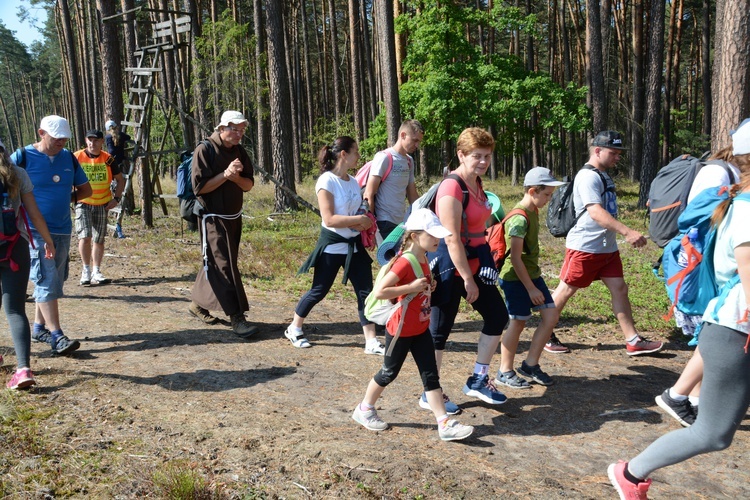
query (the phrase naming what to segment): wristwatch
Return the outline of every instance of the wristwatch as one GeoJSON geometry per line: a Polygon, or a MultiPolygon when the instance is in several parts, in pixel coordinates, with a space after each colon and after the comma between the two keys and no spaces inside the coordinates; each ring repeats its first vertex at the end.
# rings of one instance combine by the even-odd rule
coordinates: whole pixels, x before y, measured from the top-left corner
{"type": "Polygon", "coordinates": [[[112,198],[119,204],[121,200],[121,197],[115,196],[112,198]]]}

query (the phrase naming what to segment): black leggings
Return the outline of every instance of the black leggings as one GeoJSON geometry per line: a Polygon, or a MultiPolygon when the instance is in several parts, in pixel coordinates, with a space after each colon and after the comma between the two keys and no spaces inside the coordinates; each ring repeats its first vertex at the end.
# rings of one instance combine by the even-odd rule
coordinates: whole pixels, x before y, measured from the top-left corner
{"type": "MultiPolygon", "coordinates": [[[[484,284],[479,277],[475,275],[474,279],[479,289],[479,296],[471,305],[483,318],[484,323],[481,333],[490,336],[500,336],[503,329],[507,326],[509,318],[507,309],[504,301],[497,286],[484,284]]],[[[467,297],[463,279],[459,276],[455,276],[452,281],[450,300],[439,306],[432,305],[430,325],[430,332],[433,338],[436,350],[444,350],[448,338],[453,327],[462,297],[467,297]]]]}
{"type": "MultiPolygon", "coordinates": [[[[306,318],[315,305],[325,298],[335,280],[339,270],[345,266],[346,254],[333,254],[323,253],[317,260],[315,264],[312,286],[310,290],[302,296],[295,309],[295,313],[302,318],[306,318]]],[[[371,263],[366,252],[357,252],[352,255],[348,277],[356,293],[360,324],[364,326],[373,323],[364,316],[364,301],[372,289],[373,283],[371,263]]]]}
{"type": "MultiPolygon", "coordinates": [[[[417,365],[425,392],[441,388],[436,362],[434,345],[428,330],[417,336],[399,337],[390,356],[385,356],[382,367],[372,379],[380,386],[385,387],[397,377],[410,351],[417,365]]],[[[393,340],[393,336],[387,332],[385,336],[386,346],[386,353],[393,340]]]]}

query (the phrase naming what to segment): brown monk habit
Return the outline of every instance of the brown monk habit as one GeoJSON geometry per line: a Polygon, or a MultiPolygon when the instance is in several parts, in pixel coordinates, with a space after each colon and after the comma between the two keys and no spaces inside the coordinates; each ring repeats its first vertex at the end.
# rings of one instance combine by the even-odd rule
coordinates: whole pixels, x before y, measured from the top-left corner
{"type": "MultiPolygon", "coordinates": [[[[228,316],[248,311],[249,307],[237,263],[242,227],[242,218],[224,219],[217,217],[205,217],[207,247],[207,273],[201,266],[192,289],[192,301],[202,307],[211,311],[221,310],[228,316]]],[[[192,168],[192,180],[194,191],[199,192],[208,180],[224,171],[235,158],[239,158],[244,167],[242,177],[253,179],[253,171],[249,156],[241,146],[227,148],[222,145],[219,133],[215,132],[209,138],[216,152],[214,161],[210,165],[207,147],[202,144],[196,148],[192,168]]],[[[242,210],[243,200],[243,191],[236,183],[227,181],[214,191],[197,196],[207,213],[234,216],[242,210]]],[[[199,220],[199,229],[203,237],[203,221],[199,220]]]]}

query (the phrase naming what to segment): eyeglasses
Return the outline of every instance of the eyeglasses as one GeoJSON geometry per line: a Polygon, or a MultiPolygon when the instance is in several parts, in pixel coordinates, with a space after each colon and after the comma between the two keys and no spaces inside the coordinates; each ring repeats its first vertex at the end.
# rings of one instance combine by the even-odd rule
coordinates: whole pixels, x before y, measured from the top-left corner
{"type": "Polygon", "coordinates": [[[227,126],[226,129],[234,133],[244,134],[245,130],[245,128],[238,128],[231,126],[227,126]]]}

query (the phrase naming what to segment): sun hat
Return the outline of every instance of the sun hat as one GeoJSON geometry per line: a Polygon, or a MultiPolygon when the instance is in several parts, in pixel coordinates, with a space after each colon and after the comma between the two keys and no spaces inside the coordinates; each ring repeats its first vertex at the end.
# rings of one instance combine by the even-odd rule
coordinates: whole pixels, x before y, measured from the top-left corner
{"type": "Polygon", "coordinates": [[[105,130],[108,130],[112,128],[117,127],[118,124],[113,120],[108,120],[105,124],[105,130]]]}
{"type": "Polygon", "coordinates": [[[730,133],[732,138],[733,150],[732,154],[735,156],[741,155],[750,154],[750,118],[747,118],[742,121],[738,128],[730,133]]]}
{"type": "Polygon", "coordinates": [[[219,130],[220,127],[225,127],[231,124],[235,124],[248,123],[248,121],[242,113],[238,111],[226,111],[222,114],[220,123],[216,126],[215,130],[219,130]]]}
{"type": "Polygon", "coordinates": [[[451,235],[452,233],[442,226],[437,216],[430,210],[426,208],[421,208],[412,212],[405,224],[405,229],[412,231],[425,231],[429,234],[437,238],[444,238],[451,235]]]}
{"type": "Polygon", "coordinates": [[[562,186],[566,182],[558,181],[552,176],[550,171],[548,168],[537,166],[527,172],[524,179],[524,187],[541,186],[562,186]]]}
{"type": "Polygon", "coordinates": [[[620,132],[609,130],[599,132],[592,142],[592,146],[599,147],[603,147],[611,149],[625,150],[620,132]]]}
{"type": "Polygon", "coordinates": [[[40,125],[40,129],[43,130],[52,137],[56,139],[63,139],[61,138],[69,139],[71,136],[71,132],[69,124],[65,118],[55,115],[49,115],[42,118],[40,125]]]}
{"type": "Polygon", "coordinates": [[[102,132],[96,129],[92,129],[86,132],[86,138],[90,138],[103,139],[104,136],[102,132]]]}

